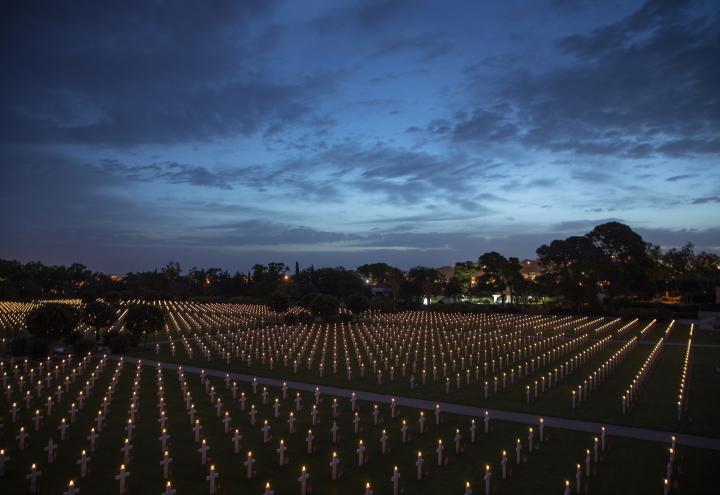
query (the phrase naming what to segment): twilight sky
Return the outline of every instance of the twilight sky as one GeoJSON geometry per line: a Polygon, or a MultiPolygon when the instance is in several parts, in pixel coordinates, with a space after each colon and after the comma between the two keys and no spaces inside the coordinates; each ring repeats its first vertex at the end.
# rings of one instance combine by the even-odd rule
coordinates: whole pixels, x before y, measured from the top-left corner
{"type": "Polygon", "coordinates": [[[0,257],[56,263],[82,262],[94,269],[115,273],[154,268],[177,259],[185,269],[193,265],[245,270],[256,262],[282,261],[354,267],[363,262],[386,261],[405,268],[418,264],[439,266],[477,257],[488,249],[528,258],[542,242],[589,231],[609,218],[627,223],[648,240],[668,248],[692,240],[698,249],[720,251],[720,8],[716,2],[563,0],[501,1],[343,0],[309,1],[233,0],[208,2],[144,0],[103,1],[9,0],[0,9],[0,257]]]}

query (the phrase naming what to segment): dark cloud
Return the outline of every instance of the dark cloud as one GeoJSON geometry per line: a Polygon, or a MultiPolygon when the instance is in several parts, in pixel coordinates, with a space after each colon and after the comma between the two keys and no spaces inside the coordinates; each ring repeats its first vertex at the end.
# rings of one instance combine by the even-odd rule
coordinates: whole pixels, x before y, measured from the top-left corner
{"type": "MultiPolygon", "coordinates": [[[[481,108],[467,121],[456,123],[455,140],[484,142],[497,141],[516,136],[528,147],[582,155],[615,156],[633,158],[661,155],[673,157],[714,154],[720,150],[720,104],[716,88],[720,86],[720,72],[715,61],[720,58],[720,18],[707,16],[694,9],[694,2],[648,1],[633,14],[615,23],[599,28],[588,34],[578,34],[558,39],[557,48],[568,57],[567,62],[544,71],[514,70],[503,76],[495,99],[508,109],[501,112],[481,108]]],[[[484,84],[484,71],[474,68],[472,73],[484,84]]]]}
{"type": "Polygon", "coordinates": [[[88,251],[87,246],[92,246],[93,251],[109,244],[151,244],[159,226],[172,221],[165,215],[117,193],[133,184],[94,166],[77,163],[74,159],[53,153],[38,151],[4,149],[0,161],[0,231],[12,233],[4,237],[2,257],[15,253],[22,253],[24,249],[49,252],[72,244],[79,250],[69,261],[79,261],[88,251]]]}
{"type": "Polygon", "coordinates": [[[570,10],[574,11],[594,3],[598,3],[598,0],[550,0],[551,6],[562,10],[570,10]]]}
{"type": "Polygon", "coordinates": [[[130,180],[142,182],[149,182],[160,181],[172,184],[187,184],[197,186],[213,187],[228,190],[232,189],[229,178],[226,174],[213,172],[202,166],[196,166],[171,162],[158,163],[149,165],[130,166],[115,160],[103,160],[103,168],[108,172],[125,177],[130,180]]]}
{"type": "Polygon", "coordinates": [[[674,247],[680,247],[689,242],[693,244],[696,252],[704,251],[713,252],[718,252],[720,249],[720,228],[715,227],[706,229],[684,229],[644,228],[640,227],[635,229],[646,241],[660,246],[664,249],[668,249],[674,247]]]}
{"type": "Polygon", "coordinates": [[[706,197],[701,197],[695,198],[690,202],[693,204],[700,205],[698,204],[719,203],[720,203],[720,196],[704,196],[706,197]]]}
{"type": "Polygon", "coordinates": [[[456,124],[453,130],[453,140],[461,142],[500,143],[518,135],[518,129],[512,121],[509,107],[503,105],[499,108],[493,109],[476,109],[468,119],[461,118],[456,124]]]}
{"type": "Polygon", "coordinates": [[[310,22],[311,26],[323,32],[334,32],[350,28],[373,30],[390,23],[399,17],[405,16],[417,8],[421,0],[353,0],[349,6],[337,8],[332,12],[321,15],[310,22]]]}
{"type": "Polygon", "coordinates": [[[452,45],[446,40],[444,35],[436,33],[427,33],[427,34],[396,37],[384,40],[369,56],[371,58],[377,58],[406,53],[404,52],[416,53],[419,61],[428,62],[451,51],[452,45]]]}
{"type": "Polygon", "coordinates": [[[271,23],[267,28],[249,27],[249,20],[259,21],[273,9],[274,1],[219,1],[198,10],[196,2],[113,2],[101,7],[95,2],[11,2],[3,18],[3,34],[7,42],[0,45],[4,69],[0,84],[0,141],[10,143],[81,143],[126,146],[150,143],[171,143],[211,140],[218,137],[253,134],[264,129],[276,129],[294,121],[312,126],[314,115],[309,102],[331,83],[331,75],[301,76],[289,82],[275,82],[264,76],[265,56],[283,34],[283,28],[271,23]]]}
{"type": "Polygon", "coordinates": [[[615,181],[616,179],[615,175],[603,170],[587,169],[582,170],[576,170],[571,173],[571,177],[576,180],[595,184],[604,183],[609,183],[615,181]]]}
{"type": "Polygon", "coordinates": [[[695,177],[697,176],[694,174],[679,174],[681,175],[677,175],[666,178],[665,180],[669,182],[675,182],[695,177]]]}
{"type": "Polygon", "coordinates": [[[305,226],[299,226],[254,219],[228,224],[209,225],[199,228],[195,231],[181,237],[176,240],[182,243],[198,244],[206,246],[274,246],[279,247],[285,245],[312,245],[350,241],[360,239],[357,235],[334,232],[321,231],[305,226]]]}
{"type": "Polygon", "coordinates": [[[331,148],[315,157],[314,161],[344,171],[344,184],[369,193],[384,193],[390,202],[401,204],[421,203],[425,199],[445,193],[463,196],[475,193],[473,182],[467,178],[482,176],[491,164],[488,160],[475,159],[461,153],[442,155],[407,149],[401,149],[380,145],[366,148],[355,145],[340,145],[331,148]]]}

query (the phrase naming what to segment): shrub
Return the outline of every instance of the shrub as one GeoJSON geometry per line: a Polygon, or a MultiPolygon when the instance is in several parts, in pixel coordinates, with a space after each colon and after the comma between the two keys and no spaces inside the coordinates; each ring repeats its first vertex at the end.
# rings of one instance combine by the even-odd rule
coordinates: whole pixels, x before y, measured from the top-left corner
{"type": "Polygon", "coordinates": [[[78,339],[73,345],[73,351],[75,355],[80,356],[85,356],[88,352],[92,352],[95,348],[95,341],[90,339],[78,339]]]}
{"type": "Polygon", "coordinates": [[[313,301],[317,298],[319,294],[315,292],[311,292],[306,294],[301,298],[298,305],[306,309],[310,309],[313,301]]]}
{"type": "Polygon", "coordinates": [[[99,340],[100,333],[100,329],[112,326],[117,321],[118,317],[117,313],[114,307],[109,304],[97,301],[93,301],[86,305],[83,310],[82,317],[82,321],[95,329],[95,334],[96,340],[99,340]]]}
{"type": "Polygon", "coordinates": [[[31,359],[41,359],[47,357],[49,353],[50,349],[50,345],[48,340],[44,338],[35,337],[28,340],[27,353],[31,359]]]}
{"type": "Polygon", "coordinates": [[[110,349],[113,354],[127,353],[131,347],[135,347],[137,344],[137,337],[126,333],[121,333],[116,331],[106,332],[104,342],[110,349]]]}
{"type": "Polygon", "coordinates": [[[284,322],[286,325],[290,325],[294,326],[298,324],[299,322],[299,318],[297,314],[293,313],[286,313],[283,317],[284,322]]]}
{"type": "Polygon", "coordinates": [[[268,304],[271,310],[276,313],[283,313],[287,311],[290,305],[290,299],[286,294],[276,291],[269,295],[268,304]]]}
{"type": "Polygon", "coordinates": [[[80,319],[78,311],[70,305],[58,303],[48,303],[35,308],[26,315],[26,327],[28,332],[32,335],[38,337],[58,340],[72,334],[80,319]]]}
{"type": "Polygon", "coordinates": [[[353,314],[357,315],[362,313],[366,311],[370,308],[370,302],[367,297],[359,293],[355,293],[348,296],[345,300],[347,306],[353,314]]]}
{"type": "Polygon", "coordinates": [[[27,336],[22,335],[14,338],[10,343],[10,351],[12,356],[23,356],[27,354],[28,346],[28,340],[29,340],[27,336]]]}
{"type": "Polygon", "coordinates": [[[69,334],[63,338],[63,343],[66,345],[72,345],[79,341],[83,338],[83,335],[79,332],[74,331],[69,334]]]}
{"type": "Polygon", "coordinates": [[[154,333],[160,331],[165,323],[165,313],[159,307],[144,304],[140,304],[129,307],[124,322],[126,327],[133,335],[138,336],[143,335],[146,342],[148,333],[154,333]]]}
{"type": "Polygon", "coordinates": [[[328,319],[337,316],[339,309],[339,302],[335,297],[325,294],[320,294],[312,301],[310,310],[312,311],[313,315],[328,319]]]}

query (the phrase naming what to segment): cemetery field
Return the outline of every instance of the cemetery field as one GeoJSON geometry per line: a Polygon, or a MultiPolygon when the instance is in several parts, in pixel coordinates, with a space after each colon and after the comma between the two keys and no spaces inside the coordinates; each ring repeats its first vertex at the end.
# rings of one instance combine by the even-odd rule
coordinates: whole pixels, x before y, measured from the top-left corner
{"type": "MultiPolygon", "coordinates": [[[[546,415],[703,435],[720,436],[720,423],[716,419],[716,412],[720,406],[720,383],[715,367],[719,362],[720,350],[704,348],[695,349],[692,389],[691,394],[701,394],[703,399],[692,398],[692,407],[681,421],[676,420],[675,391],[668,384],[678,382],[684,353],[682,348],[669,346],[664,349],[645,388],[630,413],[622,415],[620,397],[650,350],[650,346],[638,346],[616,372],[611,381],[600,387],[587,403],[572,409],[571,390],[575,382],[562,384],[529,404],[525,400],[525,384],[516,384],[485,400],[481,387],[468,387],[446,393],[442,385],[429,383],[412,389],[405,383],[387,383],[380,385],[373,379],[356,377],[351,384],[341,375],[319,377],[317,372],[300,369],[296,375],[292,370],[280,369],[271,370],[260,365],[248,367],[238,361],[229,366],[220,359],[210,361],[195,357],[191,359],[178,353],[174,358],[163,346],[158,354],[151,350],[132,354],[136,357],[231,372],[344,388],[354,391],[368,391],[395,396],[400,396],[546,415]]],[[[603,353],[583,367],[579,372],[593,370],[616,349],[619,345],[603,353]]]]}
{"type": "MultiPolygon", "coordinates": [[[[308,470],[312,493],[364,493],[368,481],[376,494],[393,493],[391,478],[395,465],[400,475],[399,489],[406,493],[462,493],[468,480],[474,493],[484,493],[485,465],[490,465],[492,493],[561,493],[565,479],[575,483],[576,465],[581,464],[581,488],[584,493],[659,493],[665,476],[670,435],[666,444],[607,437],[605,453],[600,447],[597,464],[591,457],[589,477],[585,475],[586,448],[593,452],[594,435],[545,427],[541,444],[537,423],[527,425],[490,420],[487,434],[482,416],[476,419],[476,442],[471,443],[470,417],[441,414],[438,426],[432,410],[424,411],[426,432],[419,434],[419,410],[398,406],[393,419],[390,406],[380,404],[375,426],[372,403],[357,401],[359,427],[356,435],[351,400],[337,398],[337,410],[333,416],[333,396],[320,395],[315,426],[312,422],[313,393],[301,392],[298,411],[295,391],[268,387],[264,405],[262,385],[255,392],[249,383],[238,383],[234,394],[222,378],[208,377],[205,386],[200,375],[166,370],[127,363],[119,369],[116,361],[107,359],[64,441],[60,441],[57,426],[98,360],[90,358],[85,370],[34,432],[35,401],[19,412],[15,424],[8,420],[0,439],[10,457],[2,483],[8,493],[27,493],[29,465],[36,463],[43,474],[38,478],[39,493],[60,494],[73,478],[83,493],[118,493],[118,472],[124,456],[122,450],[135,382],[135,424],[127,466],[129,493],[156,494],[164,491],[160,411],[165,411],[166,448],[172,460],[167,475],[177,493],[208,493],[209,465],[215,465],[218,493],[263,493],[267,481],[277,493],[300,493],[299,476],[303,465],[308,470]],[[116,383],[94,451],[90,453],[90,429],[98,424],[96,415],[112,381],[116,383]],[[189,392],[201,428],[199,437],[208,445],[206,464],[201,464],[200,442],[196,442],[184,396],[189,392]],[[18,451],[16,435],[20,424],[31,432],[25,450],[18,451]],[[87,478],[80,479],[78,461],[84,448],[89,456],[87,478]],[[51,436],[57,444],[55,461],[50,465],[45,448],[51,436]],[[330,463],[334,451],[340,460],[337,481],[332,481],[330,463]],[[287,462],[280,467],[277,452],[281,438],[287,447],[287,462]],[[250,451],[254,460],[252,478],[248,479],[244,463],[250,451]],[[365,465],[358,466],[358,446],[361,439],[365,446],[365,465]],[[422,480],[417,480],[417,451],[423,453],[422,480]],[[502,479],[502,449],[507,451],[507,479],[502,479]],[[442,465],[437,467],[438,439],[443,440],[442,465]],[[386,430],[388,452],[383,455],[380,438],[386,430]],[[242,437],[236,454],[233,437],[236,428],[242,437]],[[402,444],[402,420],[408,425],[407,443],[402,444]],[[288,419],[291,411],[296,419],[294,433],[290,433],[288,419]],[[534,452],[529,452],[529,427],[533,428],[534,452]],[[270,428],[265,443],[261,427],[266,419],[270,428]],[[516,460],[517,439],[522,443],[520,465],[516,460]],[[460,453],[455,452],[455,434],[460,430],[460,453]],[[331,425],[338,424],[336,443],[332,442],[331,425]],[[312,445],[308,454],[308,430],[312,430],[312,445]],[[228,434],[222,418],[229,414],[228,434]],[[256,411],[254,425],[250,412],[254,407],[256,411]],[[275,398],[279,404],[275,418],[275,398]]],[[[715,466],[720,462],[720,452],[678,446],[673,474],[678,493],[703,493],[715,466]]]]}
{"type": "MultiPolygon", "coordinates": [[[[108,348],[81,356],[58,354],[41,361],[6,356],[0,361],[3,389],[0,437],[0,483],[4,492],[74,495],[78,493],[183,494],[414,494],[447,492],[460,494],[657,493],[707,493],[714,467],[720,464],[720,424],[715,420],[720,394],[718,371],[720,348],[689,326],[666,322],[593,317],[429,313],[370,314],[351,322],[299,322],[297,307],[285,315],[273,315],[263,306],[158,302],[166,316],[164,330],[124,355],[107,355],[108,348]],[[614,436],[622,425],[644,429],[614,436]],[[581,428],[566,420],[585,420],[581,428]],[[522,419],[507,412],[528,414],[522,419]]],[[[11,335],[27,306],[0,314],[3,336],[11,335]]],[[[111,329],[116,336],[126,333],[123,307],[111,329]]],[[[94,329],[80,326],[77,331],[93,339],[94,329]]]]}
{"type": "MultiPolygon", "coordinates": [[[[635,331],[630,331],[616,338],[605,348],[582,364],[564,381],[528,403],[526,395],[528,384],[533,384],[534,379],[519,380],[503,389],[500,382],[498,393],[494,393],[491,384],[488,398],[484,396],[484,376],[477,381],[472,373],[470,384],[461,376],[461,387],[457,388],[454,379],[448,392],[441,376],[435,381],[430,375],[423,386],[417,379],[415,387],[411,388],[407,377],[396,376],[394,380],[385,379],[381,385],[369,369],[363,377],[356,371],[349,382],[346,374],[328,369],[321,376],[317,368],[283,366],[281,361],[272,367],[254,359],[248,367],[248,362],[235,358],[223,359],[215,353],[205,356],[196,351],[190,355],[186,346],[174,344],[173,353],[168,343],[158,345],[155,349],[137,352],[134,356],[210,369],[345,388],[354,391],[368,391],[396,396],[410,397],[577,419],[704,435],[720,436],[720,423],[715,420],[714,412],[720,405],[720,384],[714,367],[720,363],[720,348],[698,346],[692,350],[692,372],[687,410],[678,422],[676,400],[689,332],[689,325],[675,325],[670,333],[677,341],[665,345],[650,373],[636,401],[626,413],[622,414],[621,397],[652,349],[650,342],[657,342],[667,328],[669,322],[654,325],[642,338],[642,343],[636,346],[589,398],[588,402],[572,407],[572,390],[601,365],[633,336],[638,336],[645,323],[636,325],[635,331]]],[[[536,371],[535,376],[554,369],[558,362],[554,362],[536,371]]]]}

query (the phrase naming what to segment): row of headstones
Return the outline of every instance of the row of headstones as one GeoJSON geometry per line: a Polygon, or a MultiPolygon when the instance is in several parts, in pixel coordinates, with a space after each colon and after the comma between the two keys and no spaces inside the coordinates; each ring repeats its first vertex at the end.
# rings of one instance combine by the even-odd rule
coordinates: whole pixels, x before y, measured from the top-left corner
{"type": "Polygon", "coordinates": [[[694,325],[691,325],[689,337],[684,357],[679,386],[677,406],[677,420],[681,421],[683,412],[687,410],[687,401],[690,376],[688,372],[691,368],[692,352],[692,342],[694,325]]]}
{"type": "MultiPolygon", "coordinates": [[[[209,349],[202,341],[203,337],[207,339],[212,343],[216,341],[213,338],[206,335],[202,336],[195,334],[194,338],[197,343],[202,347],[203,352],[208,356],[209,349]]],[[[298,339],[295,341],[302,341],[305,345],[301,348],[304,349],[307,344],[307,339],[300,339],[297,334],[293,335],[293,339],[298,339]]],[[[360,346],[357,345],[354,340],[354,335],[353,337],[353,341],[356,348],[356,354],[360,346]]],[[[225,351],[221,349],[221,353],[227,353],[222,355],[229,355],[229,351],[225,351]]],[[[215,348],[221,348],[219,344],[215,344],[215,348]]],[[[462,348],[467,352],[467,345],[462,348]]],[[[295,360],[303,360],[301,357],[295,360]]],[[[236,355],[238,351],[236,347],[236,355]]],[[[240,353],[244,355],[244,351],[240,353]]],[[[361,347],[366,348],[366,345],[361,347]]],[[[248,341],[244,339],[246,343],[248,341]]]]}
{"type": "Polygon", "coordinates": [[[576,409],[575,408],[588,400],[589,394],[599,386],[615,368],[617,368],[637,345],[638,337],[634,337],[625,343],[602,364],[581,384],[571,390],[572,409],[576,409]]]}
{"type": "MultiPolygon", "coordinates": [[[[455,378],[455,384],[456,388],[460,388],[462,380],[458,373],[455,378]]],[[[451,383],[449,377],[446,377],[445,384],[446,392],[449,393],[451,383]]],[[[378,383],[383,384],[383,379],[381,370],[377,370],[378,378],[378,383]]],[[[415,379],[414,374],[410,378],[410,384],[411,388],[415,388],[415,379]]],[[[545,376],[544,375],[540,378],[540,382],[539,386],[544,389],[545,376]]],[[[533,370],[534,370],[536,359],[532,358],[529,363],[533,370]]],[[[468,385],[470,381],[470,375],[468,369],[465,377],[468,385]]],[[[543,354],[543,365],[547,365],[547,354],[543,354]]],[[[437,369],[435,368],[433,372],[433,379],[437,381],[437,369]]],[[[479,380],[479,367],[476,367],[476,379],[479,380]]],[[[426,373],[424,370],[422,376],[424,384],[426,381],[426,373]]],[[[497,388],[498,377],[495,377],[494,384],[494,388],[497,388]]],[[[568,345],[568,342],[560,346],[561,349],[566,349],[568,345]]],[[[574,359],[567,366],[572,366],[578,360],[574,359]]],[[[518,371],[518,375],[521,375],[523,368],[519,366],[518,371]]],[[[348,379],[351,380],[351,370],[348,370],[348,379]]],[[[596,345],[589,350],[597,349],[602,346],[596,345]]],[[[487,363],[484,364],[485,373],[487,376],[487,363]]],[[[443,369],[443,376],[447,373],[446,366],[443,369]]],[[[510,378],[514,378],[515,369],[513,369],[511,373],[512,377],[510,378]]],[[[495,367],[495,361],[492,361],[493,371],[495,367]]],[[[391,382],[394,377],[391,369],[391,382]]],[[[365,369],[361,368],[361,375],[364,375],[363,370],[365,369]]],[[[542,362],[537,361],[538,366],[540,366],[542,362]]],[[[548,380],[552,381],[552,376],[550,376],[548,380]]],[[[525,370],[528,366],[528,363],[526,362],[525,370]]],[[[486,382],[486,390],[489,388],[486,382]]],[[[403,376],[405,371],[403,366],[403,376]]],[[[534,387],[538,389],[538,384],[534,387]]],[[[502,383],[506,383],[504,379],[502,383]]],[[[537,390],[535,395],[537,398],[537,390]]],[[[500,362],[502,363],[502,357],[500,362]]],[[[374,365],[374,370],[376,369],[374,365]]]]}
{"type": "MultiPolygon", "coordinates": [[[[90,358],[86,357],[64,377],[63,386],[57,393],[54,401],[50,395],[45,403],[44,416],[40,409],[35,409],[34,415],[29,418],[34,426],[34,431],[39,432],[43,426],[43,419],[51,417],[53,413],[53,409],[59,407],[64,396],[69,394],[70,386],[75,383],[90,363],[90,358]]],[[[90,374],[79,392],[77,399],[79,407],[73,402],[70,406],[68,412],[73,422],[78,411],[84,407],[87,398],[93,389],[99,374],[105,368],[106,358],[104,358],[90,374]]],[[[19,450],[25,450],[30,434],[22,425],[17,436],[19,450]]],[[[13,424],[21,420],[22,408],[14,401],[8,411],[13,424]]],[[[64,417],[58,428],[63,436],[68,426],[67,422],[64,417]]],[[[30,411],[29,402],[24,410],[30,411]]],[[[16,371],[15,377],[19,376],[16,371]]]]}
{"type": "Polygon", "coordinates": [[[637,397],[642,386],[648,377],[658,356],[659,356],[664,346],[665,336],[662,336],[655,345],[648,356],[643,363],[625,392],[621,397],[621,409],[623,414],[626,414],[630,409],[631,404],[637,397]]]}
{"type": "MultiPolygon", "coordinates": [[[[310,473],[303,467],[298,479],[301,494],[306,493],[310,477],[310,473]]],[[[220,476],[215,467],[211,465],[210,472],[206,478],[209,484],[209,493],[215,493],[216,487],[215,480],[220,476]]],[[[329,465],[332,480],[336,480],[338,476],[339,457],[334,451],[329,465]]],[[[246,470],[246,478],[252,479],[254,472],[253,465],[256,461],[250,451],[244,463],[246,470]]],[[[447,464],[448,459],[444,454],[444,445],[440,439],[436,451],[438,467],[447,464]]],[[[417,471],[416,475],[418,480],[422,480],[428,473],[423,470],[424,458],[420,452],[416,461],[417,471]]],[[[365,460],[365,447],[361,439],[356,450],[358,466],[363,467],[365,460]]],[[[528,443],[529,453],[540,448],[536,442],[534,429],[530,426],[528,436],[528,443]]],[[[278,465],[283,466],[287,461],[285,454],[287,447],[281,439],[278,451],[278,465]]],[[[516,463],[527,462],[527,457],[523,455],[523,445],[519,438],[516,445],[516,463]]],[[[314,438],[311,430],[305,439],[308,455],[313,452],[313,443],[314,438]]],[[[391,480],[393,484],[393,493],[398,493],[399,473],[395,467],[391,480]]],[[[501,462],[502,466],[503,480],[507,475],[508,456],[504,450],[501,462]]],[[[205,465],[205,455],[209,447],[203,438],[199,451],[202,457],[201,462],[205,465]]],[[[486,493],[490,493],[489,489],[492,473],[488,464],[484,478],[486,483],[486,493]]],[[[456,454],[461,452],[461,439],[460,430],[456,429],[455,444],[456,454]]],[[[544,422],[542,417],[539,421],[539,443],[545,442],[544,429],[544,422]]],[[[213,396],[214,387],[209,386],[209,380],[203,375],[202,379],[206,387],[206,391],[213,401],[213,396]]],[[[269,440],[269,428],[266,420],[261,429],[263,433],[263,440],[266,444],[269,440]]],[[[313,410],[322,402],[320,391],[316,388],[313,410]]],[[[385,453],[387,437],[385,430],[380,438],[383,453],[385,453]]],[[[476,427],[474,419],[471,424],[471,442],[475,443],[476,427]]],[[[421,411],[419,422],[420,433],[424,431],[425,416],[421,411]]],[[[334,444],[336,440],[337,425],[334,421],[331,429],[334,444]]],[[[489,432],[490,417],[486,412],[485,421],[485,433],[489,432]]],[[[198,422],[194,428],[196,442],[200,440],[198,422]]],[[[435,413],[437,425],[441,422],[439,406],[435,413]]],[[[377,427],[377,405],[373,408],[374,423],[377,427]]],[[[185,389],[186,385],[181,369],[178,374],[185,389]]],[[[268,482],[264,493],[273,493],[268,482]]],[[[235,438],[235,453],[239,452],[238,439],[235,438]]],[[[337,401],[333,399],[333,414],[337,413],[336,407],[337,401]]],[[[406,430],[403,430],[403,444],[407,441],[406,430]]],[[[356,408],[354,396],[351,400],[353,412],[356,408]]],[[[391,405],[391,416],[395,414],[394,401],[391,405]]],[[[372,493],[368,482],[365,493],[372,493]]],[[[467,484],[465,493],[473,493],[467,484]]],[[[296,401],[296,411],[300,411],[301,407],[296,401]]],[[[603,446],[605,441],[603,428],[603,446]]],[[[229,429],[226,422],[225,431],[229,429]]],[[[233,389],[237,386],[233,382],[233,389]]],[[[355,421],[357,434],[357,421],[355,421]]],[[[288,392],[284,387],[283,392],[288,392]]]]}
{"type": "MultiPolygon", "coordinates": [[[[80,391],[77,398],[77,406],[73,401],[68,410],[69,422],[63,416],[58,427],[60,434],[60,442],[64,442],[69,436],[68,430],[75,421],[79,412],[85,407],[85,403],[91,396],[98,378],[106,366],[107,357],[103,356],[80,391]]],[[[113,376],[102,404],[103,409],[98,411],[98,415],[94,421],[101,432],[107,411],[117,384],[117,377],[122,366],[120,362],[113,376]]],[[[38,493],[38,479],[43,473],[34,462],[26,478],[30,484],[30,493],[38,493]]],[[[47,455],[47,465],[54,464],[60,445],[54,442],[54,438],[50,436],[47,446],[43,448],[47,455]]],[[[29,435],[22,426],[17,436],[19,451],[24,451],[28,441],[29,435]]],[[[10,456],[4,454],[4,448],[0,453],[0,473],[4,475],[4,464],[10,460],[10,456]]],[[[99,432],[92,428],[88,439],[93,449],[99,432]]],[[[35,432],[40,430],[40,421],[38,411],[33,418],[35,425],[35,432]]]]}
{"type": "MultiPolygon", "coordinates": [[[[589,448],[585,450],[584,463],[584,472],[582,463],[576,463],[574,486],[575,486],[575,493],[579,494],[583,492],[583,481],[587,482],[591,476],[597,476],[597,472],[599,468],[599,463],[603,461],[606,451],[606,436],[605,428],[602,426],[600,437],[596,436],[593,437],[592,449],[589,448]]],[[[570,495],[572,492],[572,485],[570,480],[564,480],[564,495],[570,495]]]]}
{"type": "Polygon", "coordinates": [[[67,392],[70,384],[75,382],[79,374],[84,371],[91,357],[87,356],[79,362],[77,367],[73,367],[69,374],[64,374],[67,368],[72,362],[72,355],[65,358],[51,370],[51,361],[38,363],[38,371],[31,365],[26,358],[20,366],[11,359],[12,376],[9,375],[5,362],[0,361],[0,371],[2,371],[2,379],[5,398],[8,404],[13,403],[18,406],[13,396],[17,393],[20,397],[16,400],[25,404],[25,408],[29,409],[36,398],[40,401],[44,389],[50,389],[55,381],[59,380],[63,382],[57,385],[55,393],[57,402],[61,400],[63,394],[67,392]],[[34,387],[35,395],[31,394],[34,387]],[[44,370],[46,377],[42,378],[44,370]],[[24,378],[26,373],[29,379],[24,378]],[[65,375],[60,377],[61,372],[65,375]],[[38,380],[34,381],[37,375],[38,380]]]}

